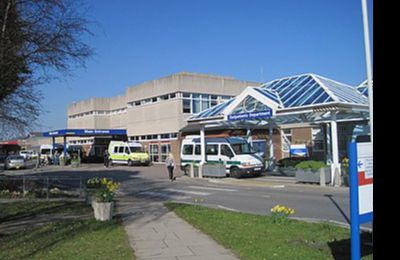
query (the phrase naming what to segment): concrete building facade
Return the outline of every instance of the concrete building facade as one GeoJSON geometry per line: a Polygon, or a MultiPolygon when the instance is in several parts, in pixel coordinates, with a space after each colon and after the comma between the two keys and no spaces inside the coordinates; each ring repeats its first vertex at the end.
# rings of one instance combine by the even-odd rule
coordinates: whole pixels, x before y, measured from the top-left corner
{"type": "MultiPolygon", "coordinates": [[[[233,79],[235,78],[184,72],[142,83],[128,88],[124,95],[107,98],[93,98],[73,103],[68,106],[67,128],[72,129],[82,128],[93,129],[127,129],[128,140],[141,142],[149,153],[154,163],[163,162],[170,151],[178,160],[180,147],[179,136],[179,130],[186,126],[188,117],[233,98],[249,86],[258,86],[262,83],[233,79]]],[[[103,152],[107,143],[97,141],[93,138],[71,138],[67,141],[72,144],[79,144],[89,147],[97,147],[96,155],[103,152]]]]}

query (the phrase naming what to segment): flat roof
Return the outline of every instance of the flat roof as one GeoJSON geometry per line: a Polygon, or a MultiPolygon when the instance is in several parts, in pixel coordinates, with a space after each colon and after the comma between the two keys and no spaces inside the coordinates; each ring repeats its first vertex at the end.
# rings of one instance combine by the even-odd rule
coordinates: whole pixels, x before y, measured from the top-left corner
{"type": "Polygon", "coordinates": [[[127,130],[125,129],[59,129],[61,130],[56,130],[44,132],[42,134],[43,137],[51,137],[70,136],[94,136],[115,135],[127,135],[127,130]]]}

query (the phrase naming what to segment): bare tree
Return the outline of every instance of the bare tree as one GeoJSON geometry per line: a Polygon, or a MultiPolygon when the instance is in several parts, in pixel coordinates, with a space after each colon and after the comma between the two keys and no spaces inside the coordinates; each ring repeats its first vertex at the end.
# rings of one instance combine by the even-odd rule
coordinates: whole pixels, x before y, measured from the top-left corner
{"type": "Polygon", "coordinates": [[[93,50],[82,40],[82,36],[92,34],[88,29],[89,22],[82,12],[83,2],[74,0],[0,0],[0,132],[0,136],[10,136],[10,131],[16,135],[20,135],[31,129],[43,109],[40,104],[42,96],[37,86],[65,75],[70,75],[72,68],[79,66],[85,66],[85,60],[93,54],[93,50]]]}

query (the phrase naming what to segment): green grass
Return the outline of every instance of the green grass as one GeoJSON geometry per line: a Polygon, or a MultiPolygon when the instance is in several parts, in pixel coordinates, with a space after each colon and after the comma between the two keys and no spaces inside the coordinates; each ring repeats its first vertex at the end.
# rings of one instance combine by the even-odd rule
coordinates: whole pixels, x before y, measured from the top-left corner
{"type": "MultiPolygon", "coordinates": [[[[170,203],[165,203],[168,208],[200,230],[209,235],[223,246],[230,249],[242,259],[349,259],[350,253],[350,230],[326,223],[316,224],[294,220],[290,220],[286,223],[280,225],[273,223],[271,217],[243,213],[239,213],[193,205],[170,203]]],[[[361,252],[367,256],[362,259],[372,259],[372,247],[364,247],[361,252]]],[[[371,241],[371,234],[363,234],[363,239],[367,241],[371,241]]]]}
{"type": "MultiPolygon", "coordinates": [[[[12,234],[2,234],[0,230],[0,259],[134,259],[133,251],[130,247],[124,230],[119,220],[114,220],[110,222],[102,222],[91,219],[78,218],[71,220],[59,220],[50,222],[42,226],[38,227],[20,230],[12,234]]],[[[48,215],[52,215],[68,213],[68,215],[75,214],[78,216],[92,211],[91,207],[79,202],[17,202],[13,203],[4,203],[0,204],[0,224],[10,223],[10,221],[16,222],[32,218],[45,212],[48,215]]]]}

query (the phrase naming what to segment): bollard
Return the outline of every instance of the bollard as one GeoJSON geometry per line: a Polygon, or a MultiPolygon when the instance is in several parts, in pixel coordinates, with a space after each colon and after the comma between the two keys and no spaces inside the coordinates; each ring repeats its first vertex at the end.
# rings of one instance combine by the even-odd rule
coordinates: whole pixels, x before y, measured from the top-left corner
{"type": "Polygon", "coordinates": [[[203,178],[203,165],[205,164],[201,163],[200,162],[198,169],[198,178],[203,178]]]}
{"type": "Polygon", "coordinates": [[[192,162],[190,165],[190,178],[194,178],[194,165],[192,162]]]}
{"type": "Polygon", "coordinates": [[[340,187],[341,185],[341,180],[338,168],[336,167],[335,166],[334,185],[336,187],[340,187]]]}
{"type": "Polygon", "coordinates": [[[320,168],[320,186],[321,186],[325,187],[326,185],[325,173],[324,168],[320,168]]]}

